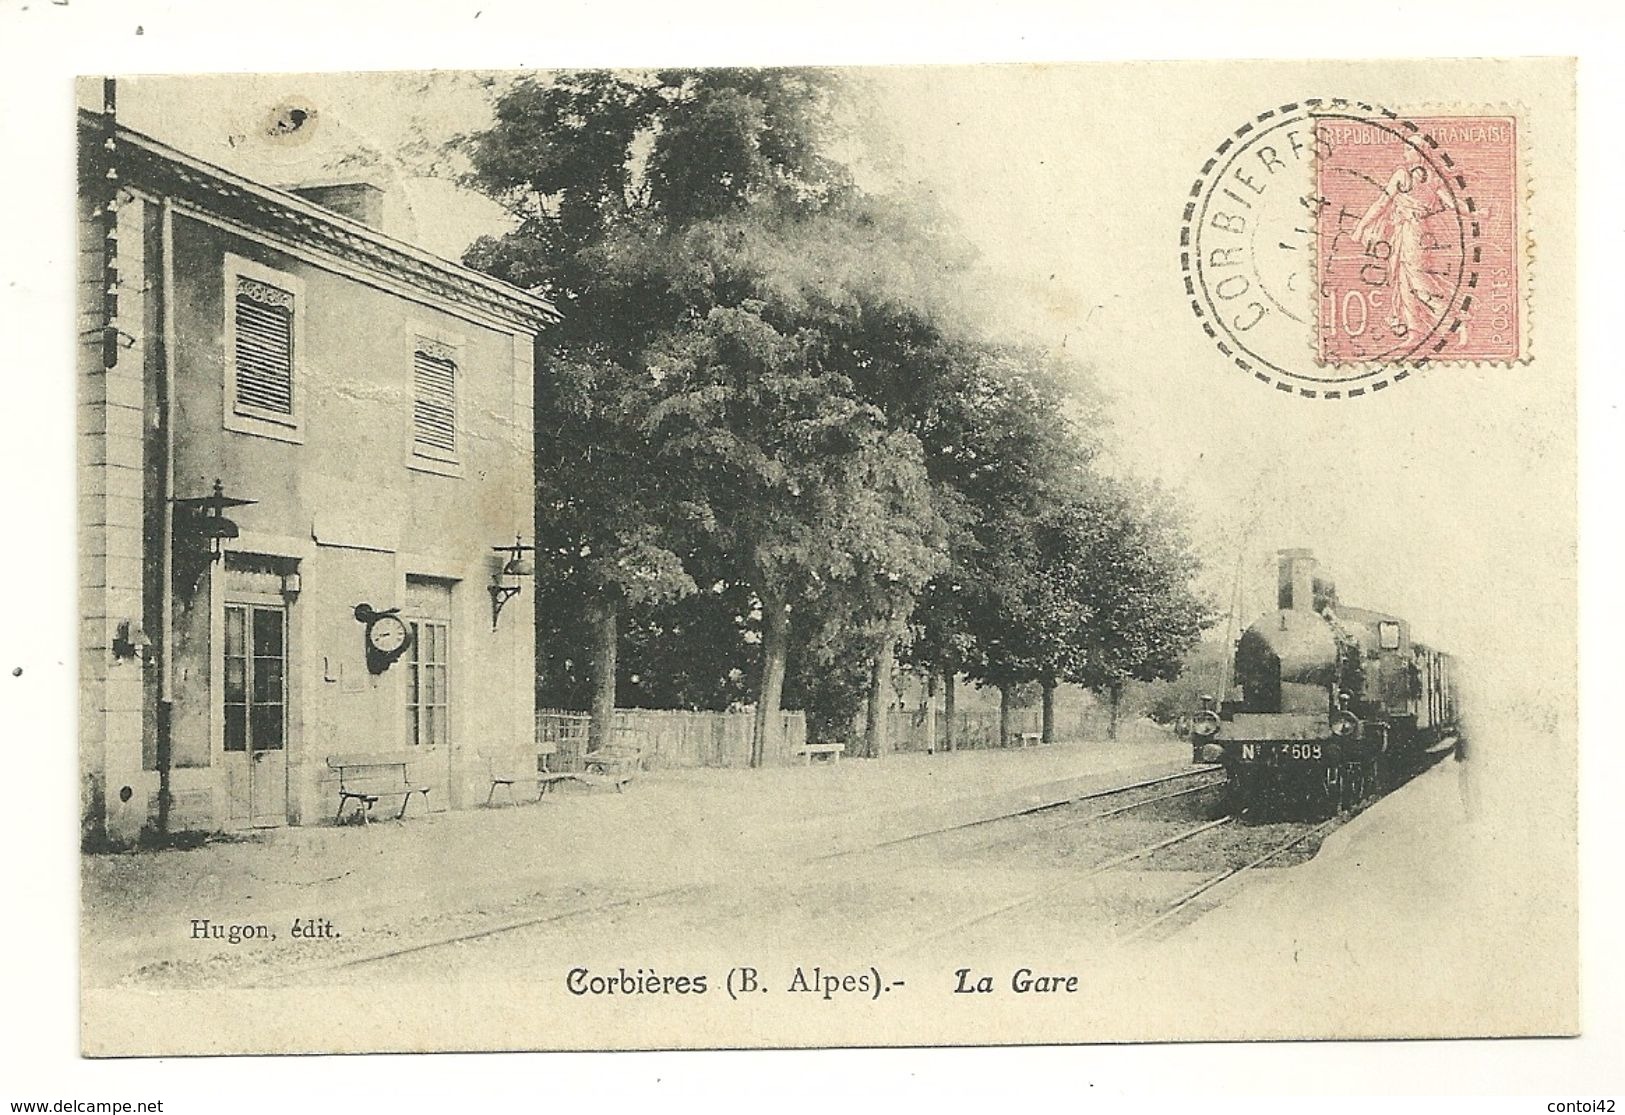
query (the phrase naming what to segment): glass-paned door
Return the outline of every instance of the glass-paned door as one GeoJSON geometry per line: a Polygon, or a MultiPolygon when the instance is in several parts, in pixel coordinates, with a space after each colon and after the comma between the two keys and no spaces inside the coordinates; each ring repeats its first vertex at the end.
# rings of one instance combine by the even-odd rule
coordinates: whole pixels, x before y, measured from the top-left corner
{"type": "Polygon", "coordinates": [[[412,746],[445,746],[450,740],[450,625],[448,620],[417,618],[408,621],[412,639],[407,658],[407,743],[412,746]]]}
{"type": "Polygon", "coordinates": [[[223,743],[233,817],[257,826],[284,824],[287,800],[285,749],[287,732],[287,614],[284,605],[227,603],[224,612],[223,670],[223,743]]]}

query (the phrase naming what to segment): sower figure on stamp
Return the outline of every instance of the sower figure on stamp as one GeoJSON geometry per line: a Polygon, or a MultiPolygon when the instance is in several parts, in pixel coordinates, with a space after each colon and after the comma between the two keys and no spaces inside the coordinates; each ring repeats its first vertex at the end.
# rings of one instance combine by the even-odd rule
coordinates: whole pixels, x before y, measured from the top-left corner
{"type": "Polygon", "coordinates": [[[1371,204],[1355,228],[1355,237],[1374,260],[1387,261],[1385,281],[1391,299],[1388,323],[1396,338],[1425,335],[1449,306],[1451,276],[1429,268],[1427,254],[1434,246],[1424,223],[1436,214],[1456,212],[1456,200],[1446,184],[1429,188],[1432,171],[1413,155],[1413,160],[1393,172],[1378,198],[1371,204]]]}

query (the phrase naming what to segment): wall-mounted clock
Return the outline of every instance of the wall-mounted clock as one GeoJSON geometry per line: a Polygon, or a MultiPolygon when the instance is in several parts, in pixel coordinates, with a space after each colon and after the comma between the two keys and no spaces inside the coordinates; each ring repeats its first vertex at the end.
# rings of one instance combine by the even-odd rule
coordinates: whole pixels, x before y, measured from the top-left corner
{"type": "Polygon", "coordinates": [[[354,613],[356,619],[365,625],[364,641],[368,670],[374,674],[381,674],[405,653],[411,644],[411,631],[398,614],[399,609],[377,611],[364,603],[356,606],[354,613]]]}

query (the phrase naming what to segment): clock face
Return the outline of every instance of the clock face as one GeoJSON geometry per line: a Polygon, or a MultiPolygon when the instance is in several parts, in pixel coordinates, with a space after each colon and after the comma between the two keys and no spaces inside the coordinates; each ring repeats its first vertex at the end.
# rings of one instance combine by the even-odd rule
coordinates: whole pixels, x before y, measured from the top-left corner
{"type": "Polygon", "coordinates": [[[401,650],[407,640],[408,632],[406,625],[399,617],[392,615],[384,615],[376,618],[367,628],[366,634],[369,646],[375,651],[381,654],[391,655],[401,650]]]}

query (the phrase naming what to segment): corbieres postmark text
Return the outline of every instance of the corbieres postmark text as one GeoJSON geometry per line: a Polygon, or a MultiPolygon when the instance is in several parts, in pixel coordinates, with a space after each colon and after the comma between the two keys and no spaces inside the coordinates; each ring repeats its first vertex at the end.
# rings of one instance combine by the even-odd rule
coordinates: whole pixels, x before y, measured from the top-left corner
{"type": "Polygon", "coordinates": [[[1522,342],[1516,179],[1515,122],[1509,117],[1426,117],[1412,120],[1357,101],[1312,99],[1264,111],[1219,144],[1190,189],[1179,239],[1185,292],[1201,327],[1232,366],[1279,390],[1312,398],[1353,398],[1383,389],[1431,363],[1515,359],[1522,342]]]}

